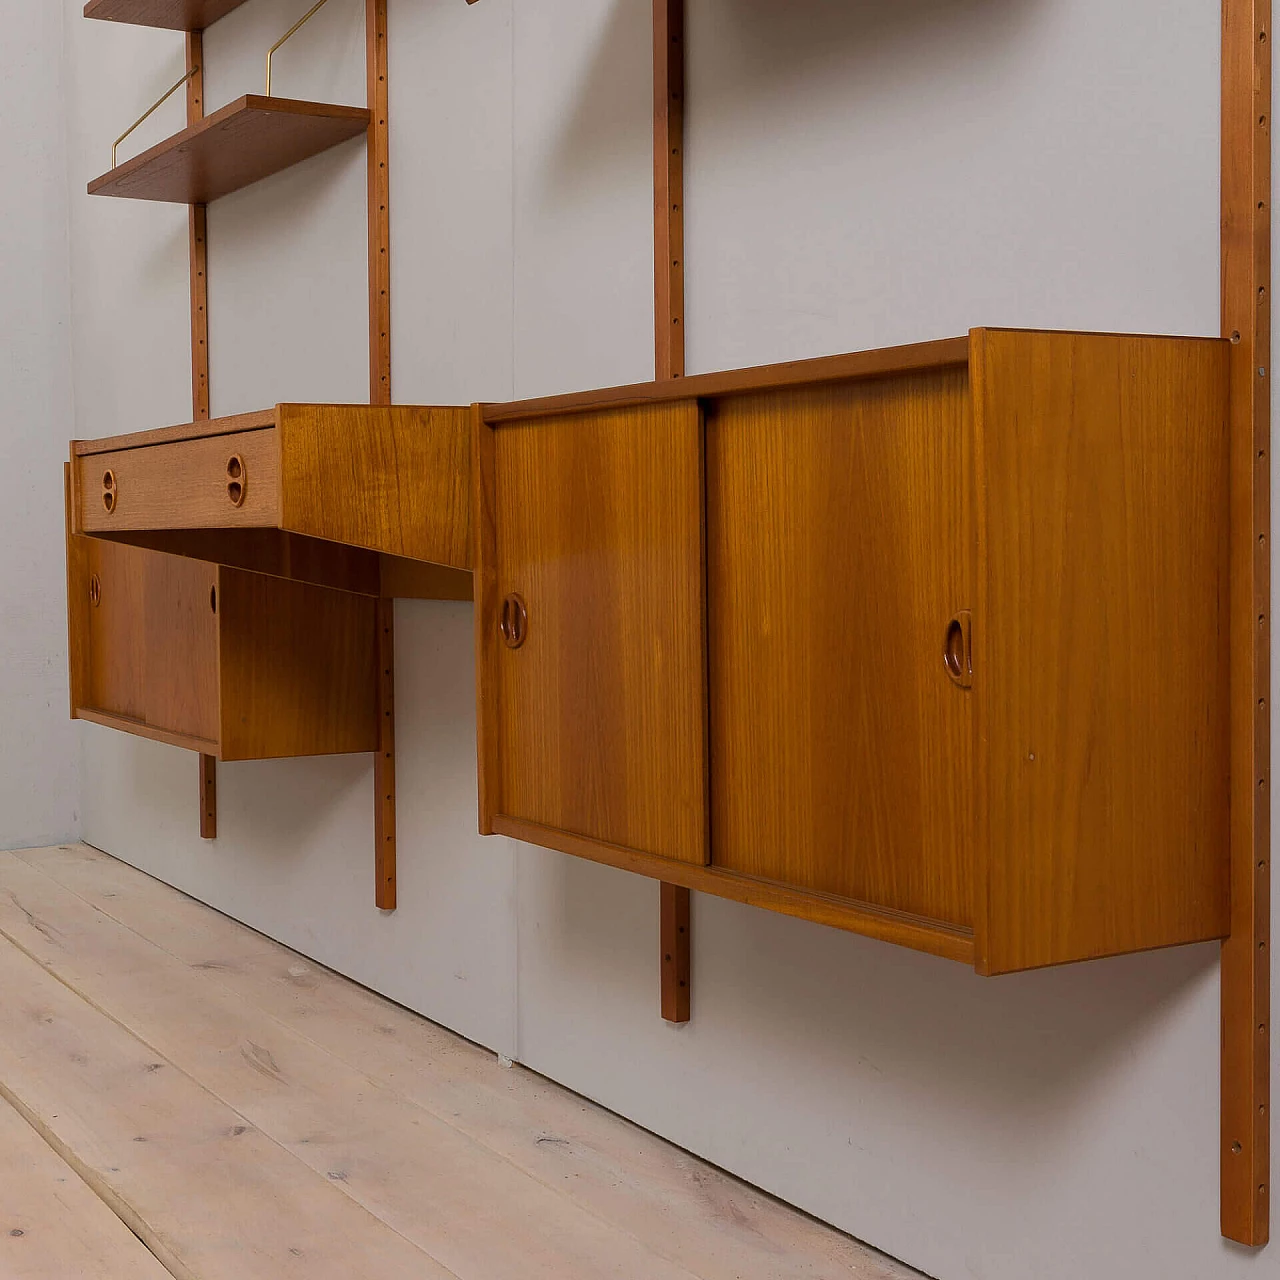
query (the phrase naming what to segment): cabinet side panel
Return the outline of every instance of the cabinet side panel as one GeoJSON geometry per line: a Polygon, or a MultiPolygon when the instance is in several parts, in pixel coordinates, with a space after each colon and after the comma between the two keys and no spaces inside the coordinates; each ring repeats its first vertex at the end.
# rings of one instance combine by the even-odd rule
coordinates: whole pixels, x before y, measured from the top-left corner
{"type": "Polygon", "coordinates": [[[65,533],[68,638],[68,681],[71,718],[76,718],[78,708],[84,706],[88,680],[89,639],[88,635],[89,585],[88,552],[85,539],[73,532],[73,515],[70,464],[64,464],[65,533]]]}
{"type": "Polygon", "coordinates": [[[85,705],[88,709],[144,722],[146,709],[146,588],[147,566],[154,553],[86,537],[84,543],[91,602],[88,610],[85,705]]]}
{"type": "Polygon", "coordinates": [[[482,701],[493,722],[482,730],[496,757],[496,814],[613,845],[701,865],[707,861],[702,432],[697,404],[689,402],[533,420],[500,427],[493,433],[492,564],[485,564],[484,617],[500,620],[506,600],[511,622],[526,633],[518,647],[492,645],[493,702],[482,701]]]}
{"type": "Polygon", "coordinates": [[[222,760],[238,760],[373,751],[377,743],[375,601],[369,597],[224,568],[220,574],[219,601],[222,760]]]}
{"type": "Polygon", "coordinates": [[[1217,341],[987,331],[979,344],[978,460],[984,572],[975,683],[988,790],[984,823],[988,889],[979,926],[979,967],[989,972],[1011,971],[1222,936],[1228,925],[1227,345],[1217,341]]]}
{"type": "Polygon", "coordinates": [[[281,451],[281,526],[294,532],[400,556],[465,569],[471,569],[470,409],[449,407],[325,405],[280,405],[278,411],[281,451]]]}
{"type": "Polygon", "coordinates": [[[949,677],[943,658],[950,619],[970,609],[964,454],[972,427],[967,370],[727,398],[708,411],[707,448],[712,864],[741,873],[966,927],[972,924],[972,695],[949,677]]]}

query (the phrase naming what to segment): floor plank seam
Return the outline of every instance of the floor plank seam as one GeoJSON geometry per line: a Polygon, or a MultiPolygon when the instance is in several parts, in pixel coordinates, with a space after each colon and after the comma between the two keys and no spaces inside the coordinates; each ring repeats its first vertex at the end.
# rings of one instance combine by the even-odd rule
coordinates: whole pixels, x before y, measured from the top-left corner
{"type": "MultiPolygon", "coordinates": [[[[0,1080],[0,1097],[9,1102],[45,1140],[98,1194],[108,1206],[178,1280],[200,1280],[199,1276],[180,1266],[171,1254],[159,1252],[154,1236],[138,1213],[103,1179],[100,1189],[91,1178],[89,1168],[69,1151],[4,1081],[0,1080]]],[[[273,1135],[256,1124],[230,1101],[159,1051],[149,1040],[65,979],[0,926],[0,939],[8,943],[87,1006],[138,1042],[176,1073],[219,1102],[260,1136],[317,1179],[322,1176],[273,1135]]],[[[454,1271],[365,1205],[341,1182],[335,1182],[337,1189],[361,1209],[457,1280],[461,1280],[454,1271]]],[[[10,896],[21,911],[21,905],[10,891],[10,896]]]]}
{"type": "Polygon", "coordinates": [[[164,1245],[138,1212],[103,1179],[95,1176],[91,1168],[70,1149],[13,1090],[5,1081],[0,1080],[0,1096],[36,1133],[63,1162],[125,1226],[176,1280],[200,1280],[199,1276],[189,1270],[164,1245]]]}
{"type": "MultiPolygon", "coordinates": [[[[658,1258],[681,1269],[692,1280],[699,1280],[696,1273],[688,1271],[675,1251],[670,1251],[650,1240],[606,1217],[593,1207],[583,1202],[564,1190],[563,1186],[552,1178],[531,1172],[519,1164],[503,1151],[484,1142],[460,1127],[448,1116],[427,1106],[383,1081],[368,1075],[358,1063],[335,1053],[326,1046],[314,1040],[303,1031],[286,1023],[271,1011],[255,1005],[257,1012],[269,1019],[285,1032],[295,1035],[304,1040],[320,1053],[333,1057],[361,1076],[369,1087],[393,1096],[405,1105],[420,1111],[445,1125],[463,1140],[497,1158],[522,1175],[529,1178],[578,1211],[592,1218],[597,1224],[626,1236],[638,1245],[654,1253],[658,1258]]],[[[187,969],[192,968],[184,959],[140,933],[130,925],[80,894],[72,887],[41,869],[37,862],[33,862],[19,855],[19,861],[75,897],[87,907],[130,933],[148,946],[153,947],[187,969]]],[[[46,965],[0,927],[0,937],[9,941],[79,998],[143,1044],[159,1057],[170,1060],[144,1037],[122,1020],[46,965]]],[[[209,1085],[170,1063],[178,1070],[221,1101],[248,1123],[253,1123],[231,1103],[209,1085]]],[[[237,993],[218,978],[215,971],[204,971],[199,974],[200,980],[219,986],[228,996],[237,997],[237,993]]],[[[269,943],[313,964],[320,964],[264,934],[258,934],[269,943]]],[[[632,1121],[604,1108],[600,1108],[624,1124],[635,1125],[632,1121]]],[[[569,1090],[565,1091],[595,1107],[601,1105],[592,1100],[569,1090]]],[[[344,1184],[339,1183],[339,1188],[357,1203],[362,1203],[344,1184]]],[[[531,1072],[560,1090],[565,1087],[535,1072],[531,1072]]],[[[350,980],[325,966],[321,966],[343,982],[350,980]]],[[[724,1176],[749,1187],[734,1175],[718,1169],[724,1176]]],[[[424,1016],[397,1004],[408,1015],[417,1018],[424,1016]]],[[[232,917],[219,912],[234,924],[246,927],[232,917]]],[[[265,1135],[284,1150],[289,1151],[271,1135],[265,1135]]],[[[25,911],[11,892],[11,898],[20,911],[25,911]]],[[[441,1030],[452,1035],[451,1029],[432,1023],[441,1030]]],[[[756,1194],[769,1195],[758,1188],[750,1187],[756,1194]]],[[[685,1153],[701,1163],[707,1163],[691,1153],[685,1153]]],[[[768,1197],[781,1205],[786,1204],[775,1197],[768,1197]]],[[[204,903],[199,904],[210,910],[217,910],[204,903]]],[[[822,1223],[829,1230],[835,1231],[838,1229],[822,1223]]],[[[786,1205],[787,1210],[798,1212],[792,1206],[786,1205]]],[[[652,1136],[649,1131],[637,1126],[643,1132],[652,1136]]],[[[176,893],[183,892],[167,885],[176,893]]],[[[98,849],[106,857],[113,856],[98,849]]],[[[370,992],[382,999],[380,993],[370,992]]],[[[290,1152],[294,1159],[301,1159],[290,1152]]],[[[307,1168],[306,1161],[299,1161],[307,1168]]],[[[530,1070],[522,1066],[521,1070],[530,1070]]],[[[191,901],[199,902],[198,898],[191,901]]]]}
{"type": "Polygon", "coordinates": [[[155,1260],[171,1276],[176,1275],[152,1248],[135,1227],[85,1174],[80,1162],[69,1158],[65,1145],[54,1140],[52,1133],[35,1121],[33,1112],[22,1103],[12,1088],[0,1080],[0,1103],[13,1113],[91,1196],[106,1209],[155,1260]]]}

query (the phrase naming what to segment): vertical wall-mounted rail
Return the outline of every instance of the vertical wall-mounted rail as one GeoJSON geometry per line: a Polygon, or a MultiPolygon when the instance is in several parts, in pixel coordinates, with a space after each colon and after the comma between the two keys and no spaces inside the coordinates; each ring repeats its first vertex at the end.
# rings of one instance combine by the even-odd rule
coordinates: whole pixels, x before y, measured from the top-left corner
{"type": "MultiPolygon", "coordinates": [[[[366,0],[367,99],[371,115],[367,145],[367,159],[370,404],[391,405],[389,168],[387,0],[366,0]]],[[[377,609],[379,738],[374,771],[375,801],[375,847],[376,905],[383,910],[394,910],[397,902],[396,880],[397,850],[394,713],[394,601],[380,598],[377,609]]]]}
{"type": "Polygon", "coordinates": [[[217,838],[217,814],[216,791],[217,783],[216,756],[201,753],[199,757],[199,783],[200,829],[201,838],[211,840],[217,838]]]}
{"type": "Polygon", "coordinates": [[[654,0],[654,173],[655,307],[656,377],[661,380],[685,375],[684,309],[683,154],[684,92],[684,0],[654,0]]]}
{"type": "Polygon", "coordinates": [[[687,1023],[690,1019],[689,957],[690,941],[690,890],[679,886],[663,883],[660,888],[661,940],[663,962],[661,992],[662,1019],[674,1023],[687,1023]]]}
{"type": "Polygon", "coordinates": [[[395,910],[397,902],[396,814],[394,680],[394,600],[383,598],[378,600],[376,610],[377,644],[376,648],[379,680],[378,709],[379,730],[375,769],[375,799],[376,809],[375,832],[375,903],[380,910],[395,910]]]}
{"type": "MultiPolygon", "coordinates": [[[[684,0],[654,0],[653,17],[654,159],[654,279],[655,377],[661,380],[682,377],[685,372],[683,185],[684,159],[684,0]]],[[[690,890],[663,882],[660,891],[660,984],[662,1017],[677,1024],[690,1020],[690,890]]]]}
{"type": "MultiPolygon", "coordinates": [[[[191,346],[192,409],[194,422],[210,418],[207,273],[207,225],[205,204],[189,205],[190,342],[191,346]]],[[[194,30],[186,35],[186,116],[188,126],[197,122],[204,117],[203,81],[203,32],[194,30]]],[[[217,833],[216,777],[217,762],[215,756],[200,754],[199,761],[200,832],[203,839],[215,839],[217,833]]]]}
{"type": "Polygon", "coordinates": [[[1226,1237],[1260,1247],[1269,1239],[1270,890],[1270,467],[1271,306],[1270,249],[1271,161],[1271,0],[1223,0],[1222,93],[1222,314],[1224,335],[1232,340],[1231,443],[1231,936],[1223,945],[1221,963],[1222,1054],[1221,1073],[1221,1230],[1226,1237]]]}

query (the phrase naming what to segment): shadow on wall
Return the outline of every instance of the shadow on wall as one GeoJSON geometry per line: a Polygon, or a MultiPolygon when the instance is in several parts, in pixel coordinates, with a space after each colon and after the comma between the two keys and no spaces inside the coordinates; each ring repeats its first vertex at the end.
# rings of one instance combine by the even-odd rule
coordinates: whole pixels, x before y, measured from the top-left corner
{"type": "Polygon", "coordinates": [[[219,782],[224,801],[220,818],[231,836],[239,829],[251,834],[253,845],[279,864],[305,863],[316,847],[338,823],[338,816],[351,802],[352,793],[367,800],[369,830],[368,847],[372,847],[373,804],[371,755],[365,753],[224,764],[220,766],[219,782]]]}
{"type": "MultiPolygon", "coordinates": [[[[959,64],[973,62],[975,74],[990,67],[992,49],[1013,41],[1043,0],[856,0],[713,0],[701,14],[690,8],[690,66],[715,65],[713,83],[691,76],[688,91],[691,112],[728,113],[776,94],[814,90],[822,81],[837,77],[843,86],[884,81],[899,93],[916,76],[933,76],[948,63],[953,76],[959,64]],[[701,43],[713,38],[717,48],[708,52],[701,43]]],[[[582,72],[555,146],[548,174],[548,185],[569,184],[580,189],[608,185],[610,175],[630,167],[638,150],[647,156],[650,144],[652,0],[615,0],[582,72]]]]}
{"type": "MultiPolygon", "coordinates": [[[[888,1097],[928,1099],[928,1115],[947,1114],[981,1146],[990,1146],[993,1135],[1007,1135],[1008,1160],[1035,1165],[1044,1154],[1018,1137],[1071,1141],[1075,1120],[1097,1085],[1217,972],[1217,944],[1187,946],[987,980],[960,964],[751,907],[694,894],[694,1038],[734,1049],[734,1057],[763,1079],[784,1066],[797,1091],[816,1098],[843,1096],[860,1106],[888,1097]]],[[[543,895],[543,936],[559,952],[552,963],[560,974],[590,974],[596,997],[605,1004],[628,1007],[638,973],[652,977],[653,1018],[657,1020],[656,883],[556,854],[543,895]]]]}

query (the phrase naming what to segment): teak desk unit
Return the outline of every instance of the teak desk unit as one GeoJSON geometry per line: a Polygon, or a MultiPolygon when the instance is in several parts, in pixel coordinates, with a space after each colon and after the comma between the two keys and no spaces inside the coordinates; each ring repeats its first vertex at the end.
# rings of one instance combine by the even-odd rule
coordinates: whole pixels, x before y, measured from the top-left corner
{"type": "Polygon", "coordinates": [[[963,339],[510,405],[476,407],[478,705],[481,827],[687,886],[933,952],[993,974],[1225,936],[1229,930],[1228,693],[1228,342],[1222,340],[980,330],[963,339]]]}
{"type": "Polygon", "coordinates": [[[470,411],[454,407],[282,404],[271,410],[72,444],[73,531],[230,566],[371,595],[470,599],[470,411]]]}

